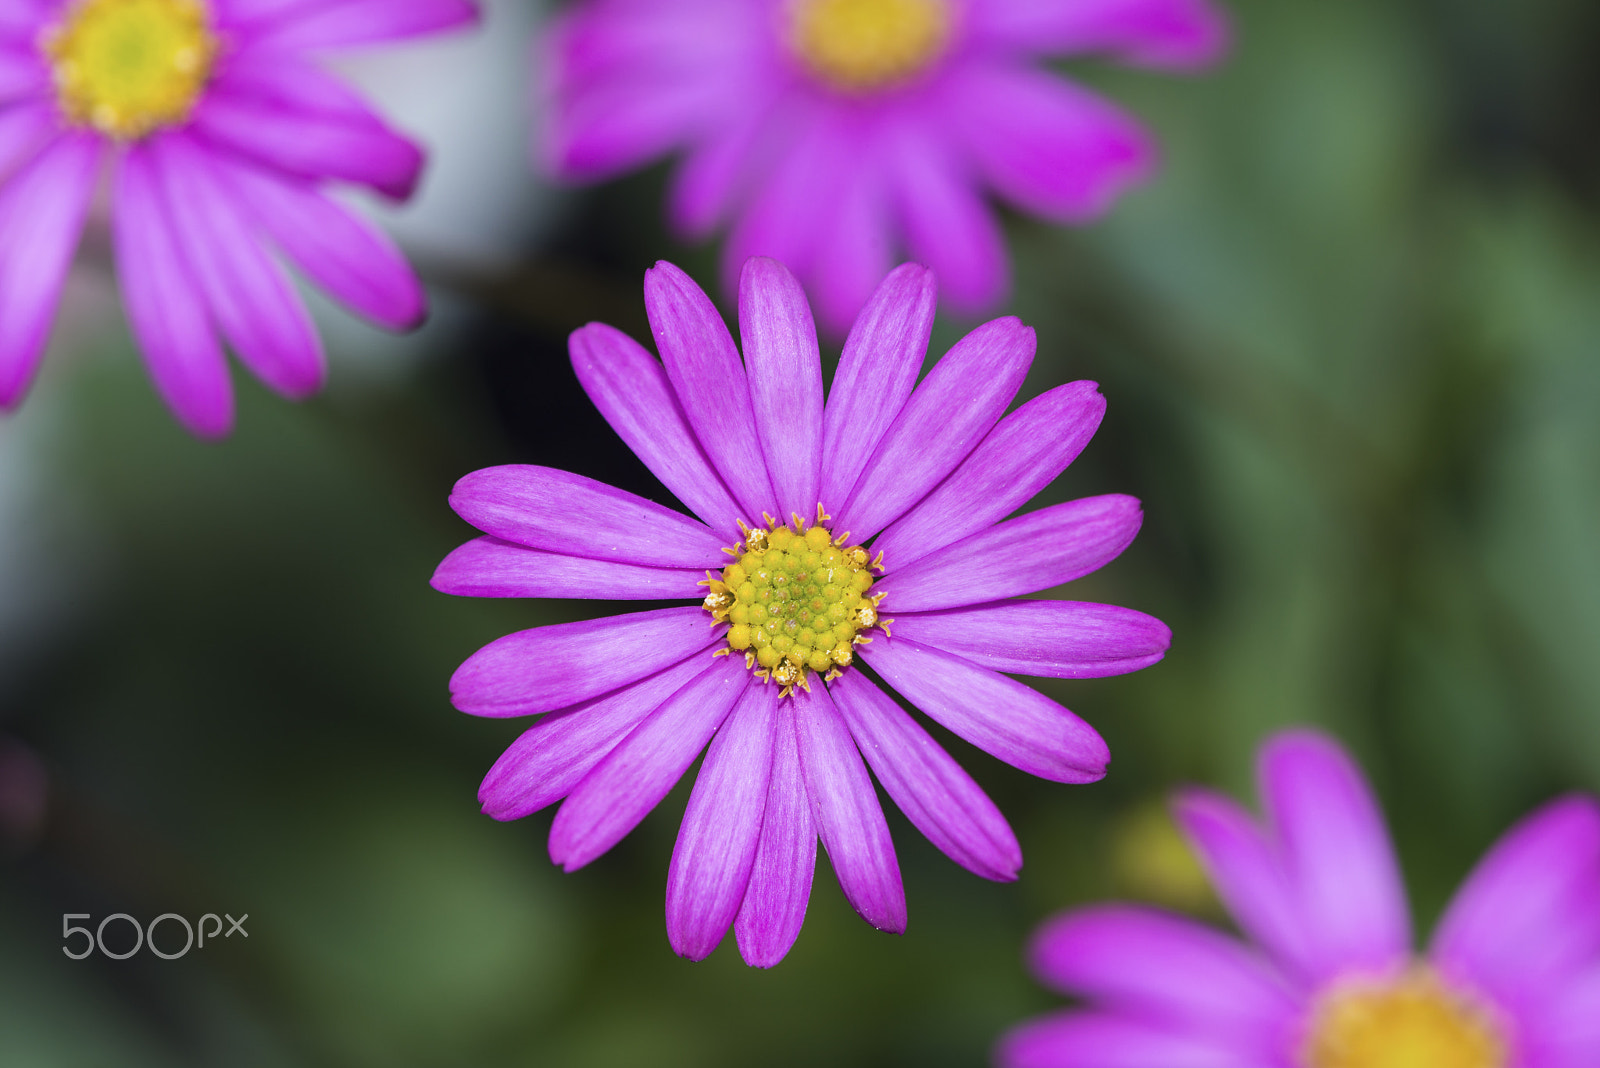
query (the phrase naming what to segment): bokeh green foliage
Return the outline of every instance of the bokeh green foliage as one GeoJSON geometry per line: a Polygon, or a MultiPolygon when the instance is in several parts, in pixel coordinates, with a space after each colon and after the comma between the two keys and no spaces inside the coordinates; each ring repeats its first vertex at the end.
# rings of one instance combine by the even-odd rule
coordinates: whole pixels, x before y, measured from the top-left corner
{"type": "MultiPolygon", "coordinates": [[[[1164,898],[1210,915],[1213,906],[1184,888],[1154,806],[1175,783],[1202,780],[1247,793],[1254,745],[1283,724],[1320,723],[1355,748],[1386,802],[1424,926],[1477,854],[1520,813],[1562,789],[1600,789],[1600,157],[1591,123],[1600,88],[1600,14],[1582,0],[1283,3],[1237,3],[1238,50],[1216,75],[1191,80],[1074,66],[1153,124],[1167,150],[1164,174],[1092,229],[1068,232],[1012,218],[1017,313],[1040,331],[1040,354],[1023,397],[1074,377],[1099,380],[1111,406],[1100,436],[1041,502],[1106,491],[1137,493],[1148,519],[1133,550],[1065,595],[1138,606],[1170,622],[1177,638],[1166,662],[1131,678],[1041,685],[1104,730],[1116,759],[1104,784],[1072,788],[1034,781],[941,734],[1013,821],[1028,860],[1020,884],[997,887],[958,870],[891,813],[912,915],[904,938],[872,933],[845,906],[822,860],[806,929],[789,959],[769,974],[744,969],[729,945],[698,966],[671,956],[661,919],[664,878],[686,785],[613,852],[579,874],[561,875],[543,857],[550,813],[502,826],[476,813],[475,784],[521,724],[471,720],[449,709],[444,680],[477,645],[512,629],[588,614],[588,606],[460,601],[427,589],[431,566],[469,533],[443,503],[453,478],[491,462],[541,462],[649,487],[648,474],[588,429],[538,432],[540,392],[573,389],[560,347],[565,331],[598,314],[640,333],[639,272],[663,253],[710,281],[712,254],[673,245],[656,222],[661,172],[615,184],[575,203],[562,239],[491,285],[458,293],[479,308],[479,325],[413,374],[366,383],[293,408],[242,382],[240,432],[215,448],[183,437],[153,399],[124,339],[47,384],[62,415],[40,462],[88,535],[67,554],[84,571],[82,604],[4,687],[0,729],[43,755],[53,786],[44,836],[0,866],[0,1064],[23,1065],[631,1066],[981,1064],[997,1030],[1053,1002],[1027,978],[1019,956],[1028,930],[1052,909],[1114,893],[1164,898]],[[60,913],[250,912],[250,941],[225,941],[182,961],[67,962],[57,948],[60,913]]],[[[971,324],[941,322],[936,351],[971,324]]]]}

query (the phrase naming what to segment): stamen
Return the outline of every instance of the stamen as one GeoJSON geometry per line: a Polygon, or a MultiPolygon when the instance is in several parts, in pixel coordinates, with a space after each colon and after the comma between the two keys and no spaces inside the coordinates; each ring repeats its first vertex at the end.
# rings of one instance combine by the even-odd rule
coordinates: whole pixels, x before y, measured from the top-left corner
{"type": "Polygon", "coordinates": [[[950,13],[947,0],[796,0],[791,10],[790,45],[805,66],[822,81],[834,88],[848,93],[866,93],[909,80],[932,65],[944,51],[950,35],[950,13]]]}
{"type": "Polygon", "coordinates": [[[68,120],[125,141],[187,120],[210,76],[220,44],[208,30],[206,8],[197,0],[83,0],[70,9],[64,21],[47,32],[41,45],[52,65],[59,103],[68,120]]]}
{"type": "Polygon", "coordinates": [[[1309,1068],[1509,1068],[1507,1048],[1500,1030],[1486,1008],[1465,993],[1451,987],[1434,971],[1421,965],[1390,981],[1341,984],[1322,997],[1315,1012],[1303,1059],[1309,1068]]]}
{"type": "Polygon", "coordinates": [[[808,526],[796,513],[785,526],[766,515],[767,527],[750,528],[740,521],[741,539],[733,554],[738,558],[710,581],[704,604],[714,624],[726,622],[728,649],[745,653],[746,666],[761,680],[779,683],[781,696],[789,696],[796,687],[809,690],[809,674],[825,672],[830,679],[853,663],[853,646],[870,640],[860,632],[880,625],[877,607],[885,595],[870,593],[873,582],[866,550],[859,547],[845,549],[824,524],[830,517],[819,504],[816,523],[808,526]]]}

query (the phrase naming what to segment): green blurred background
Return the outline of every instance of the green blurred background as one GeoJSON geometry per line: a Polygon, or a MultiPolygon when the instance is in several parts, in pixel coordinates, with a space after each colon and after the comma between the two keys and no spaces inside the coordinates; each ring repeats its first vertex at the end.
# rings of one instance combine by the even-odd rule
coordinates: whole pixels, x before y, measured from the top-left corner
{"type": "MultiPolygon", "coordinates": [[[[1320,723],[1354,747],[1385,801],[1424,926],[1477,855],[1518,815],[1559,791],[1600,785],[1600,11],[1586,0],[1239,0],[1235,56],[1213,76],[1185,81],[1085,64],[1070,67],[1147,119],[1166,146],[1167,168],[1098,226],[1072,232],[1009,219],[1018,288],[1011,310],[1039,329],[1040,354],[1022,398],[1075,377],[1100,381],[1110,412],[1091,448],[1037,503],[1108,491],[1136,493],[1148,518],[1133,549],[1067,594],[1150,610],[1177,635],[1167,661],[1134,677],[1041,686],[1101,728],[1116,756],[1108,779],[1088,788],[1040,783],[939,733],[1010,817],[1027,856],[1019,884],[987,884],[950,864],[891,812],[912,918],[903,938],[874,933],[851,914],[822,860],[804,933],[772,973],[745,969],[730,944],[699,965],[672,956],[662,926],[663,885],[687,784],[607,857],[564,876],[544,856],[550,812],[502,826],[477,813],[476,784],[522,723],[472,720],[451,710],[444,683],[460,660],[499,633],[593,612],[592,606],[450,599],[427,588],[432,566],[470,533],[444,502],[454,478],[488,463],[543,462],[664,497],[583,400],[564,357],[565,333],[597,317],[643,337],[642,269],[664,255],[710,281],[715,251],[677,246],[659,224],[663,169],[581,194],[546,194],[545,223],[510,257],[418,256],[442,304],[441,325],[403,344],[334,328],[332,388],[302,407],[271,398],[240,375],[240,429],[220,447],[190,441],[158,405],[109,299],[103,256],[90,247],[45,380],[0,437],[0,1051],[4,1066],[373,1066],[980,1065],[999,1030],[1054,1003],[1026,975],[1018,954],[1029,929],[1054,909],[1115,893],[1213,914],[1161,812],[1163,793],[1188,780],[1249,792],[1253,746],[1274,727],[1320,723]],[[175,961],[62,957],[61,915],[249,913],[248,931],[175,961]]],[[[972,324],[941,321],[935,355],[972,324]]],[[[496,91],[521,99],[515,63],[496,91]]]]}

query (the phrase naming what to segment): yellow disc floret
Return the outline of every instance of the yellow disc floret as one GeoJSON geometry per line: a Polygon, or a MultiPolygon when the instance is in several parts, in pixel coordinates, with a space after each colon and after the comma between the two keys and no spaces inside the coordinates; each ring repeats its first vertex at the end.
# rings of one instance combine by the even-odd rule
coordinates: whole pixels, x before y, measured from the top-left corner
{"type": "Polygon", "coordinates": [[[893,622],[879,619],[878,606],[884,595],[871,593],[873,567],[864,548],[844,546],[847,534],[835,538],[824,524],[828,517],[819,506],[816,522],[808,526],[796,516],[791,525],[747,529],[739,545],[726,551],[736,559],[710,580],[704,605],[716,621],[729,623],[725,653],[743,653],[747,666],[765,681],[777,682],[786,696],[797,686],[809,690],[809,674],[820,673],[830,680],[853,662],[853,646],[870,641],[862,632],[893,622]]]}
{"type": "Polygon", "coordinates": [[[833,88],[853,93],[869,92],[903,82],[929,67],[943,52],[950,36],[950,15],[947,0],[796,0],[791,9],[790,40],[794,52],[810,71],[833,88]]]}
{"type": "Polygon", "coordinates": [[[43,46],[52,66],[60,106],[70,121],[93,127],[120,140],[132,140],[187,119],[211,73],[219,45],[207,27],[206,9],[199,0],[83,0],[71,7],[63,22],[47,33],[43,46]]]}
{"type": "Polygon", "coordinates": [[[1316,1010],[1302,1062],[1309,1068],[1507,1068],[1510,1062],[1503,1037],[1484,1007],[1448,986],[1432,969],[1417,967],[1388,982],[1342,984],[1323,997],[1316,1010]]]}

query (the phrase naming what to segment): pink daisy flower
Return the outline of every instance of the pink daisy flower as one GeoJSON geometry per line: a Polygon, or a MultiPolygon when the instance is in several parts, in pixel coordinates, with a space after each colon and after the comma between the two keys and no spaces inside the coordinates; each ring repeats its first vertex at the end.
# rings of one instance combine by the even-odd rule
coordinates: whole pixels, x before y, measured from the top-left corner
{"type": "Polygon", "coordinates": [[[546,81],[545,165],[563,179],[586,181],[609,177],[673,151],[682,155],[669,192],[669,218],[684,234],[698,238],[731,221],[723,258],[729,281],[748,255],[773,256],[804,278],[826,329],[841,335],[902,246],[936,270],[951,305],[965,313],[993,309],[1007,290],[1007,259],[997,218],[983,197],[987,190],[1027,213],[1064,223],[1083,223],[1104,213],[1122,191],[1152,173],[1156,152],[1144,128],[1111,103],[1040,65],[1043,58],[1092,54],[1156,70],[1193,70],[1216,60],[1226,43],[1226,24],[1208,0],[583,0],[555,26],[540,61],[546,81]]]}
{"type": "Polygon", "coordinates": [[[1206,790],[1189,791],[1176,802],[1176,815],[1249,945],[1189,920],[1140,906],[1112,905],[1069,912],[1043,925],[1029,952],[1035,973],[1056,989],[1087,999],[1089,1005],[1021,1026],[1002,1039],[996,1061],[1006,1068],[1549,1068],[1592,1068],[1600,1063],[1600,803],[1580,794],[1552,802],[1508,832],[1479,864],[1455,896],[1424,953],[1413,951],[1406,896],[1380,811],[1359,771],[1335,742],[1307,730],[1280,734],[1263,748],[1259,770],[1268,817],[1264,827],[1232,800],[1206,790]]]}
{"type": "Polygon", "coordinates": [[[813,320],[799,283],[780,263],[758,257],[745,266],[738,295],[744,360],[710,299],[679,269],[663,262],[646,274],[644,296],[661,363],[623,333],[596,322],[573,333],[570,350],[579,381],[620,436],[697,518],[574,474],[524,465],[479,470],[456,484],[451,507],[486,535],[455,550],[433,576],[436,589],[460,595],[693,600],[699,603],[533,629],[498,639],[465,661],[450,682],[455,707],[482,716],[544,715],[495,763],[479,794],[492,817],[515,820],[565,798],[550,830],[550,857],[570,872],[603,855],[655,807],[705,748],[669,870],[665,913],[672,948],[692,960],[709,956],[732,925],[746,962],[771,967],[789,951],[805,915],[819,835],[848,901],[873,927],[901,933],[907,920],[898,864],[867,766],[915,826],[956,862],[987,879],[1014,880],[1022,862],[1017,840],[996,807],[914,718],[861,670],[860,662],[939,724],[1018,768],[1053,781],[1082,784],[1102,778],[1110,755],[1098,733],[1067,709],[1002,673],[1078,678],[1127,673],[1160,660],[1171,638],[1164,624],[1137,611],[1090,603],[1017,599],[1098,570],[1130,544],[1142,520],[1137,501],[1119,494],[1079,500],[1005,519],[1059,474],[1089,441],[1105,409],[1093,382],[1061,385],[1004,416],[1034,357],[1034,332],[1013,318],[987,323],[956,344],[918,385],[936,304],[932,272],[908,263],[884,279],[849,336],[826,405],[813,320]]]}
{"type": "Polygon", "coordinates": [[[112,232],[116,266],[127,315],[159,392],[185,427],[204,438],[225,435],[233,422],[233,394],[221,345],[224,340],[253,373],[283,395],[301,398],[320,388],[326,370],[319,338],[278,257],[283,256],[339,301],[381,325],[401,330],[418,324],[425,311],[422,289],[398,249],[378,229],[325,194],[329,182],[362,184],[396,200],[410,196],[423,163],[420,149],[385,125],[358,96],[315,63],[323,53],[460,26],[476,17],[469,0],[0,0],[0,407],[15,408],[28,389],[47,341],[61,290],[103,170],[110,163],[112,232]]]}

